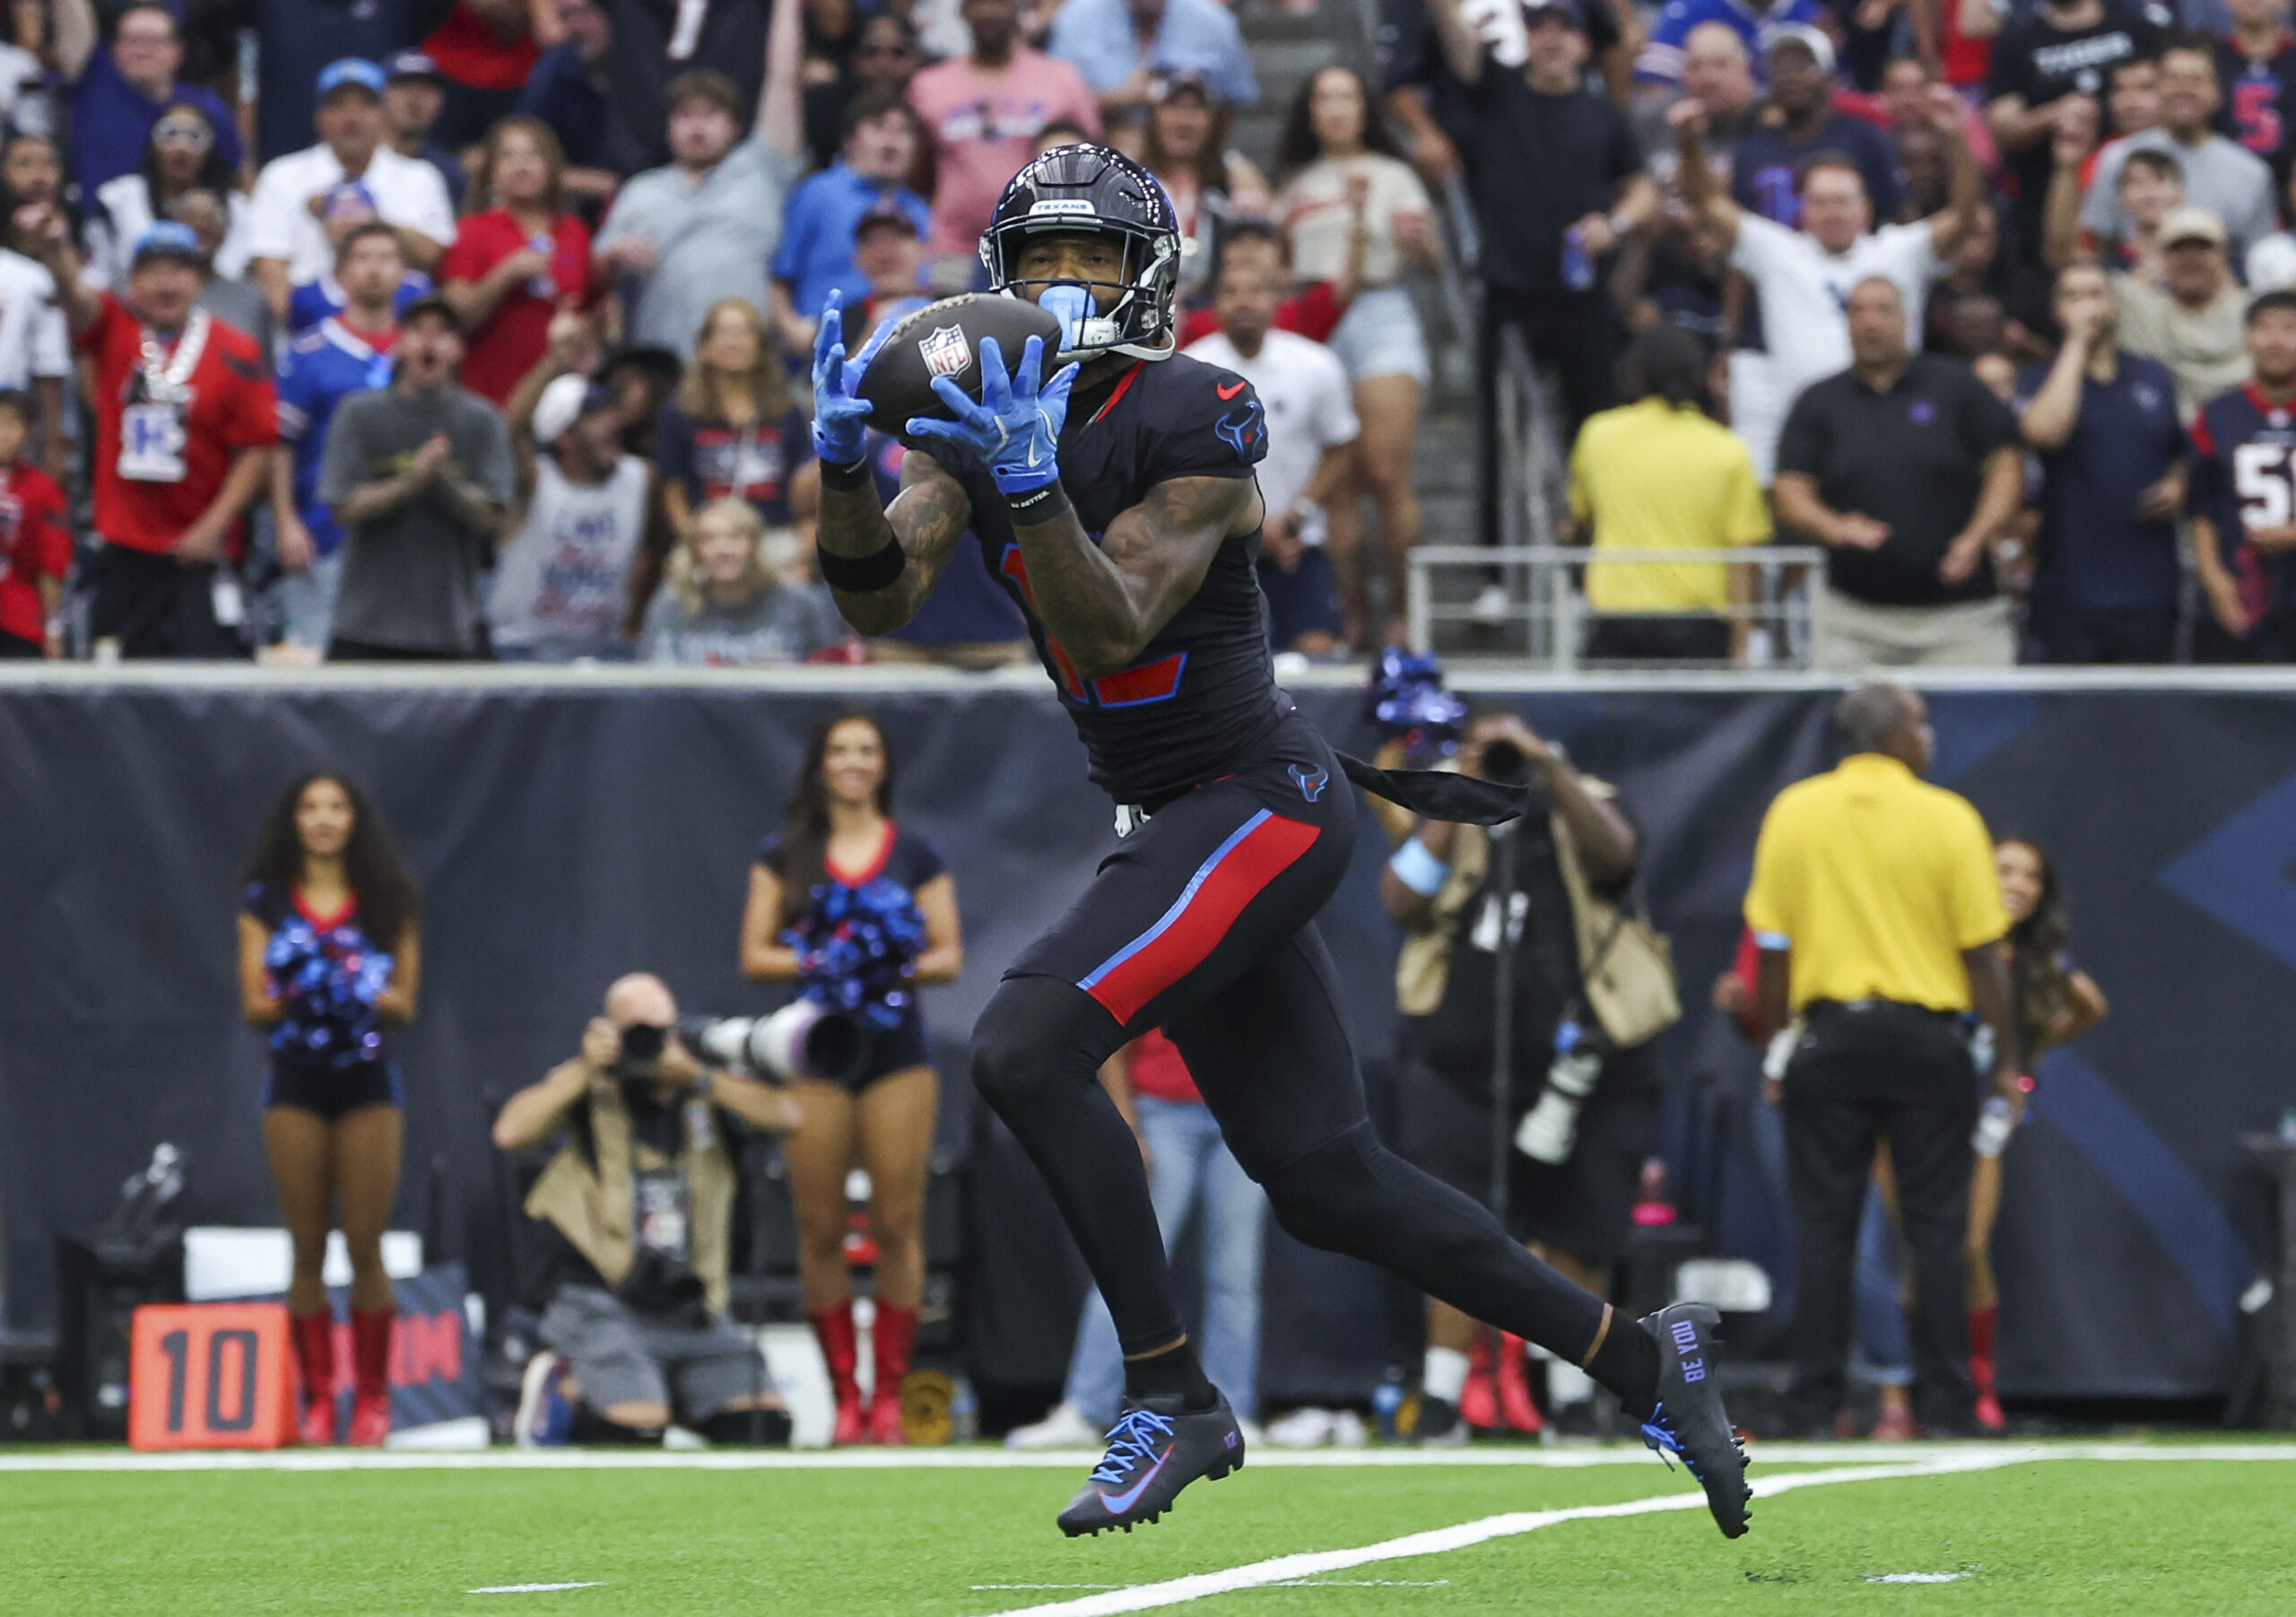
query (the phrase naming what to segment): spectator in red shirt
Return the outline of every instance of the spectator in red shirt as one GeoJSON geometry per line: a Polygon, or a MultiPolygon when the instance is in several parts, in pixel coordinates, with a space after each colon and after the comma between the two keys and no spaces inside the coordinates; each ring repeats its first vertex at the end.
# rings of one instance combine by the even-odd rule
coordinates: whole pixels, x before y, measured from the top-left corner
{"type": "Polygon", "coordinates": [[[487,136],[468,215],[441,265],[442,294],[460,316],[469,335],[462,381],[466,389],[501,405],[548,351],[551,317],[562,305],[588,309],[601,290],[592,268],[591,235],[580,218],[564,209],[564,157],[555,133],[538,118],[520,114],[500,121],[487,136]]]}
{"type": "Polygon", "coordinates": [[[0,392],[0,658],[60,657],[63,654],[59,612],[63,581],[73,559],[65,498],[54,481],[33,465],[27,452],[33,416],[32,402],[22,392],[0,392]]]}
{"type": "Polygon", "coordinates": [[[269,369],[255,339],[196,306],[204,282],[200,245],[194,231],[172,220],[152,225],[135,244],[123,300],[83,283],[64,215],[51,206],[20,213],[16,223],[39,244],[78,348],[94,365],[93,524],[103,543],[90,570],[90,633],[97,643],[117,639],[123,656],[242,656],[246,649],[236,631],[245,614],[231,560],[238,549],[242,517],[265,484],[277,433],[275,396],[269,369]]]}
{"type": "Polygon", "coordinates": [[[437,29],[420,43],[420,53],[436,66],[446,104],[430,135],[443,147],[457,149],[479,141],[496,121],[516,110],[522,91],[540,54],[527,0],[456,0],[437,29]]]}

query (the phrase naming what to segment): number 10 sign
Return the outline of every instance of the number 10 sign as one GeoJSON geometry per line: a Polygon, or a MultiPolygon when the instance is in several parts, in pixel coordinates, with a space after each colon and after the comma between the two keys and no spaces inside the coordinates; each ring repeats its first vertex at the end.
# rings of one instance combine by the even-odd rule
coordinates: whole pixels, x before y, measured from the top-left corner
{"type": "Polygon", "coordinates": [[[286,1313],[279,1305],[152,1305],[136,1308],[133,1320],[129,1417],[129,1445],[139,1450],[188,1448],[275,1448],[294,1441],[293,1383],[286,1313]]]}

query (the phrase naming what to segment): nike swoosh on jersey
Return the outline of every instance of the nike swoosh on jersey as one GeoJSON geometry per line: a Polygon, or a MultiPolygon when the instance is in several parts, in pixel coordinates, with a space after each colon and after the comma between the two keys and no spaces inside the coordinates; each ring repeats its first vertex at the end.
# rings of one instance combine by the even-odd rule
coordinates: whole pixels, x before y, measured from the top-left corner
{"type": "Polygon", "coordinates": [[[1102,1491],[1100,1496],[1102,1503],[1111,1514],[1119,1514],[1132,1507],[1161,1472],[1178,1445],[1170,1445],[1145,1475],[1131,1489],[1122,1495],[1111,1496],[1102,1491]]]}
{"type": "Polygon", "coordinates": [[[1227,386],[1215,385],[1215,394],[1223,402],[1233,398],[1243,390],[1247,384],[1241,380],[1227,386]]]}

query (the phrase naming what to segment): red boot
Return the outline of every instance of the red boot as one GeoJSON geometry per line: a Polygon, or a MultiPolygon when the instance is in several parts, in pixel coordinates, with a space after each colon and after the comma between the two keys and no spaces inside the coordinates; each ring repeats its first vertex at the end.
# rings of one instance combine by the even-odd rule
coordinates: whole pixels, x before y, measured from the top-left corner
{"type": "Polygon", "coordinates": [[[840,1447],[857,1444],[863,1440],[864,1426],[859,1395],[855,1377],[857,1361],[857,1338],[850,1300],[847,1299],[832,1308],[809,1316],[829,1372],[837,1407],[831,1445],[840,1447]]]}
{"type": "Polygon", "coordinates": [[[334,1318],[331,1310],[324,1308],[308,1315],[290,1316],[291,1341],[300,1382],[298,1428],[300,1441],[307,1446],[330,1446],[335,1442],[336,1403],[335,1393],[334,1318]]]}
{"type": "Polygon", "coordinates": [[[1458,1404],[1462,1421],[1471,1428],[1487,1431],[1497,1427],[1500,1421],[1498,1397],[1494,1378],[1489,1333],[1478,1327],[1470,1352],[1470,1368],[1458,1404]]]}
{"type": "Polygon", "coordinates": [[[901,1421],[901,1387],[909,1370],[918,1317],[917,1310],[878,1303],[873,1326],[874,1380],[868,1421],[869,1441],[883,1445],[902,1445],[907,1441],[901,1421]]]}
{"type": "Polygon", "coordinates": [[[395,1309],[385,1308],[370,1310],[352,1309],[354,1390],[349,1443],[360,1447],[381,1447],[391,1429],[389,1369],[395,1309]]]}
{"type": "Polygon", "coordinates": [[[1496,1377],[1496,1387],[1500,1412],[1507,1427],[1519,1433],[1535,1434],[1543,1431],[1544,1421],[1531,1391],[1528,1380],[1526,1344],[1521,1337],[1502,1333],[1496,1377]]]}
{"type": "Polygon", "coordinates": [[[1971,1349],[1969,1368],[1975,1395],[1976,1421],[1987,1431],[1998,1432],[2005,1429],[2005,1416],[1996,1396],[1995,1358],[1998,1309],[1996,1305],[1970,1312],[1969,1321],[1971,1349]]]}

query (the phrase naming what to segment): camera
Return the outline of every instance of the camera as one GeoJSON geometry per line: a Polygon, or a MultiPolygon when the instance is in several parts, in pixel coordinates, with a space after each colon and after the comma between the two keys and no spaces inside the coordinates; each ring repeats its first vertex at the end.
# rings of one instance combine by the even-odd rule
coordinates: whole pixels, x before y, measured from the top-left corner
{"type": "Polygon", "coordinates": [[[1556,1030],[1554,1059],[1550,1068],[1545,1089],[1521,1121],[1513,1140],[1517,1149],[1536,1161],[1558,1167],[1568,1160],[1575,1144],[1580,1110],[1599,1078],[1605,1056],[1601,1041],[1567,1018],[1556,1030]]]}
{"type": "Polygon", "coordinates": [[[797,1079],[839,1082],[859,1065],[865,1052],[860,1024],[851,1016],[801,998],[769,1015],[759,1017],[692,1017],[681,1020],[679,1032],[700,1059],[763,1081],[784,1082],[797,1079]]]}
{"type": "Polygon", "coordinates": [[[1527,757],[1517,744],[1502,739],[1494,739],[1485,743],[1482,756],[1482,772],[1483,778],[1495,784],[1508,786],[1521,786],[1528,782],[1527,757]]]}

